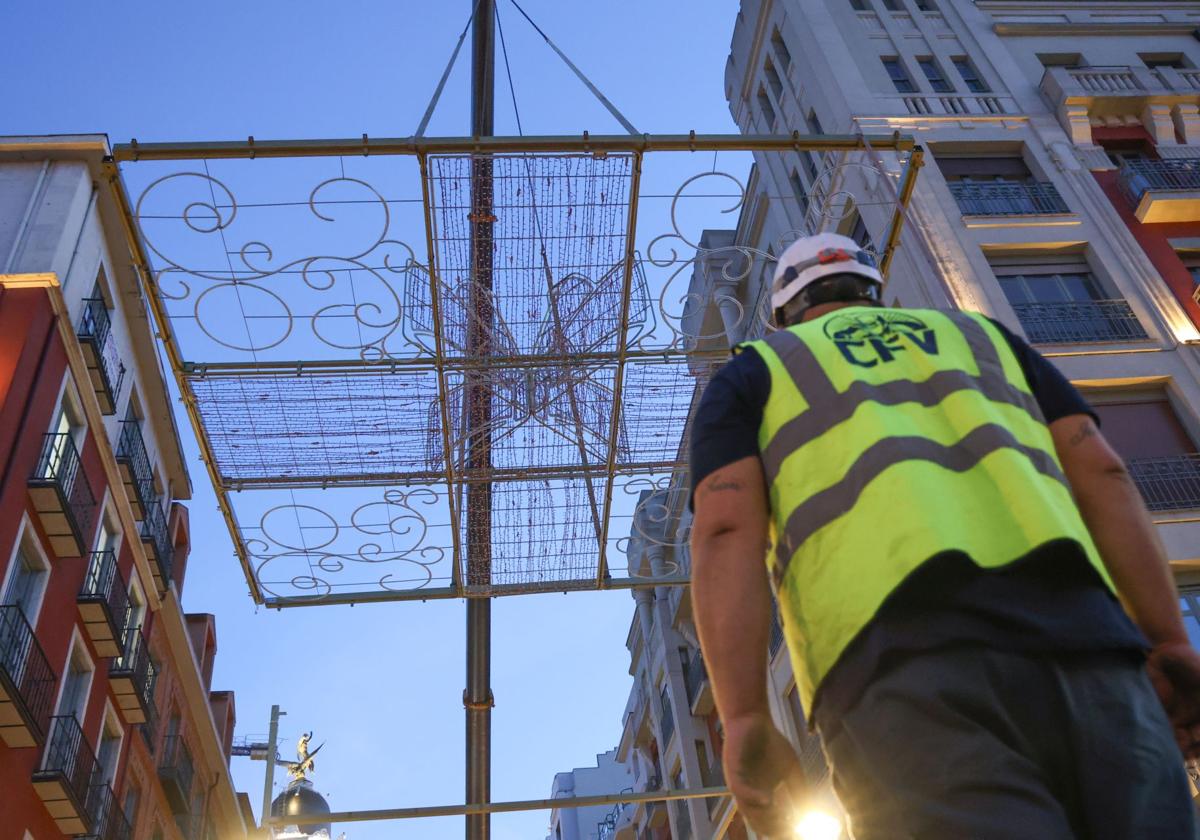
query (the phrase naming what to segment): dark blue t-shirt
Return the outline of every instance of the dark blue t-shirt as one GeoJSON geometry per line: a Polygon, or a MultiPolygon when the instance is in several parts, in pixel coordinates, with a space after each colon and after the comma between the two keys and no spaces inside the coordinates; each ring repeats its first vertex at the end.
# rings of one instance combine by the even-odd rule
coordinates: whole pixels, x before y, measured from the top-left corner
{"type": "MultiPolygon", "coordinates": [[[[818,690],[815,716],[826,733],[843,711],[851,707],[875,673],[897,657],[946,645],[975,643],[1008,650],[1050,651],[1145,650],[1149,644],[1113,598],[1076,542],[1064,540],[1046,544],[1001,569],[981,569],[962,551],[942,552],[923,564],[886,600],[874,619],[847,648],[818,690]]],[[[758,453],[758,433],[770,389],[770,373],[758,352],[746,348],[716,374],[704,393],[691,428],[690,455],[692,489],[716,469],[758,453]]],[[[1012,347],[1047,423],[1073,415],[1096,415],[1081,395],[1050,362],[1000,323],[993,321],[1012,347]]]]}

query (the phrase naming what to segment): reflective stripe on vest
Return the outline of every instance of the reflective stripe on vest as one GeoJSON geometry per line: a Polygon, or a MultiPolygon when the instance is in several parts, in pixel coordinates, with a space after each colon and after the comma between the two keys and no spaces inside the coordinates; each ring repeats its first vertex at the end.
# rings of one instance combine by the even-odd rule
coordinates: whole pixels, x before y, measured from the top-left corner
{"type": "Polygon", "coordinates": [[[781,612],[806,713],[821,680],[891,592],[932,555],[959,549],[983,567],[1004,566],[1052,539],[1078,541],[1103,580],[1109,581],[1076,508],[1043,419],[1017,359],[1002,334],[982,317],[965,313],[855,307],[837,311],[751,344],[767,362],[772,385],[758,441],[770,492],[775,553],[768,561],[779,592],[781,612]]]}

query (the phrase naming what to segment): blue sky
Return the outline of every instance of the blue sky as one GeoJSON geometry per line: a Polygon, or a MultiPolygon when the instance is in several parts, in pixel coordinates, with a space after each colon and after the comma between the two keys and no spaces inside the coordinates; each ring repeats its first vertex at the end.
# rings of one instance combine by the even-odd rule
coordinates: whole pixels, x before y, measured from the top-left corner
{"type": "MultiPolygon", "coordinates": [[[[103,132],[114,142],[205,139],[406,136],[414,131],[469,11],[469,2],[423,3],[269,1],[145,4],[65,1],[54,5],[8,0],[2,13],[8,37],[0,58],[4,87],[0,134],[103,132]]],[[[192,500],[193,546],[184,601],[187,610],[216,613],[219,647],[213,688],[237,690],[238,733],[265,733],[271,703],[284,706],[285,754],[301,730],[315,729],[317,743],[327,740],[314,781],[336,811],[455,803],[463,801],[463,603],[437,602],[268,612],[254,609],[192,441],[185,440],[196,491],[192,500]]],[[[616,744],[630,681],[624,641],[634,605],[626,593],[614,592],[499,599],[494,606],[494,799],[547,797],[554,772],[585,765],[616,744]]],[[[614,0],[601,4],[562,0],[525,0],[525,9],[643,132],[734,133],[724,98],[723,72],[738,3],[728,0],[614,0]]],[[[615,123],[504,0],[500,8],[526,134],[620,133],[615,123]]],[[[342,826],[352,840],[459,837],[461,818],[342,826]]],[[[427,133],[447,136],[467,133],[466,51],[427,133]]],[[[498,840],[544,838],[548,813],[495,816],[494,835],[498,840]]],[[[259,807],[263,764],[234,759],[234,777],[259,807]]],[[[497,89],[497,133],[516,133],[504,75],[497,89]]]]}

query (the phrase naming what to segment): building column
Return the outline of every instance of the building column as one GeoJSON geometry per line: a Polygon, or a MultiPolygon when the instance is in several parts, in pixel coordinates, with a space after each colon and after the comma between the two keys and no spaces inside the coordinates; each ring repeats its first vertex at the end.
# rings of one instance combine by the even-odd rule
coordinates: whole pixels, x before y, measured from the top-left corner
{"type": "Polygon", "coordinates": [[[1170,105],[1154,104],[1149,104],[1144,109],[1141,115],[1141,122],[1154,139],[1157,146],[1172,145],[1176,143],[1174,123],[1172,119],[1172,109],[1170,105]]]}
{"type": "Polygon", "coordinates": [[[743,341],[747,316],[744,308],[736,296],[740,283],[738,278],[726,278],[722,272],[718,270],[718,277],[713,279],[712,292],[713,300],[717,304],[725,333],[731,347],[743,341]]]}
{"type": "Polygon", "coordinates": [[[1091,145],[1093,141],[1091,123],[1086,106],[1074,105],[1061,105],[1058,110],[1058,120],[1064,130],[1075,145],[1091,145]]]}
{"type": "Polygon", "coordinates": [[[1176,104],[1172,110],[1172,116],[1175,127],[1184,144],[1191,145],[1200,144],[1200,108],[1194,104],[1176,104]]]}

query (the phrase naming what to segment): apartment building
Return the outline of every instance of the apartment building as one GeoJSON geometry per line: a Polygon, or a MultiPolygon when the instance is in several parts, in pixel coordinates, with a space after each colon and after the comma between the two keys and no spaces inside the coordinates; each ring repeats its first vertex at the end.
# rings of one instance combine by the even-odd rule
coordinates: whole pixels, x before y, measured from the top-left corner
{"type": "MultiPolygon", "coordinates": [[[[1026,337],[1087,394],[1148,504],[1177,575],[1189,631],[1200,644],[1200,311],[1200,117],[1200,2],[1036,2],[1001,0],[743,0],[735,23],[725,89],[733,116],[744,134],[905,132],[914,136],[926,153],[885,297],[888,305],[955,307],[985,312],[1026,337]]],[[[773,258],[800,233],[834,229],[873,249],[883,242],[896,201],[901,162],[895,155],[865,153],[758,155],[736,230],[705,231],[689,291],[707,306],[693,308],[689,333],[708,337],[698,344],[732,344],[764,334],[773,258]]],[[[720,780],[720,734],[695,637],[686,589],[638,590],[628,641],[633,682],[616,757],[633,769],[636,789],[695,789],[720,780]]],[[[622,807],[597,838],[706,838],[747,836],[727,800],[622,807]]],[[[634,531],[629,550],[631,570],[686,566],[686,481],[660,492],[658,513],[634,531]]],[[[772,634],[770,675],[773,716],[798,749],[810,780],[833,802],[817,740],[807,731],[778,626],[772,634]]]]}
{"type": "Polygon", "coordinates": [[[104,167],[108,141],[98,136],[0,137],[0,505],[0,840],[47,840],[71,836],[113,840],[208,840],[245,837],[252,826],[233,789],[228,766],[236,712],[232,693],[210,688],[217,637],[212,615],[185,615],[180,604],[189,557],[190,538],[186,502],[192,490],[162,368],[123,227],[104,167]]]}

